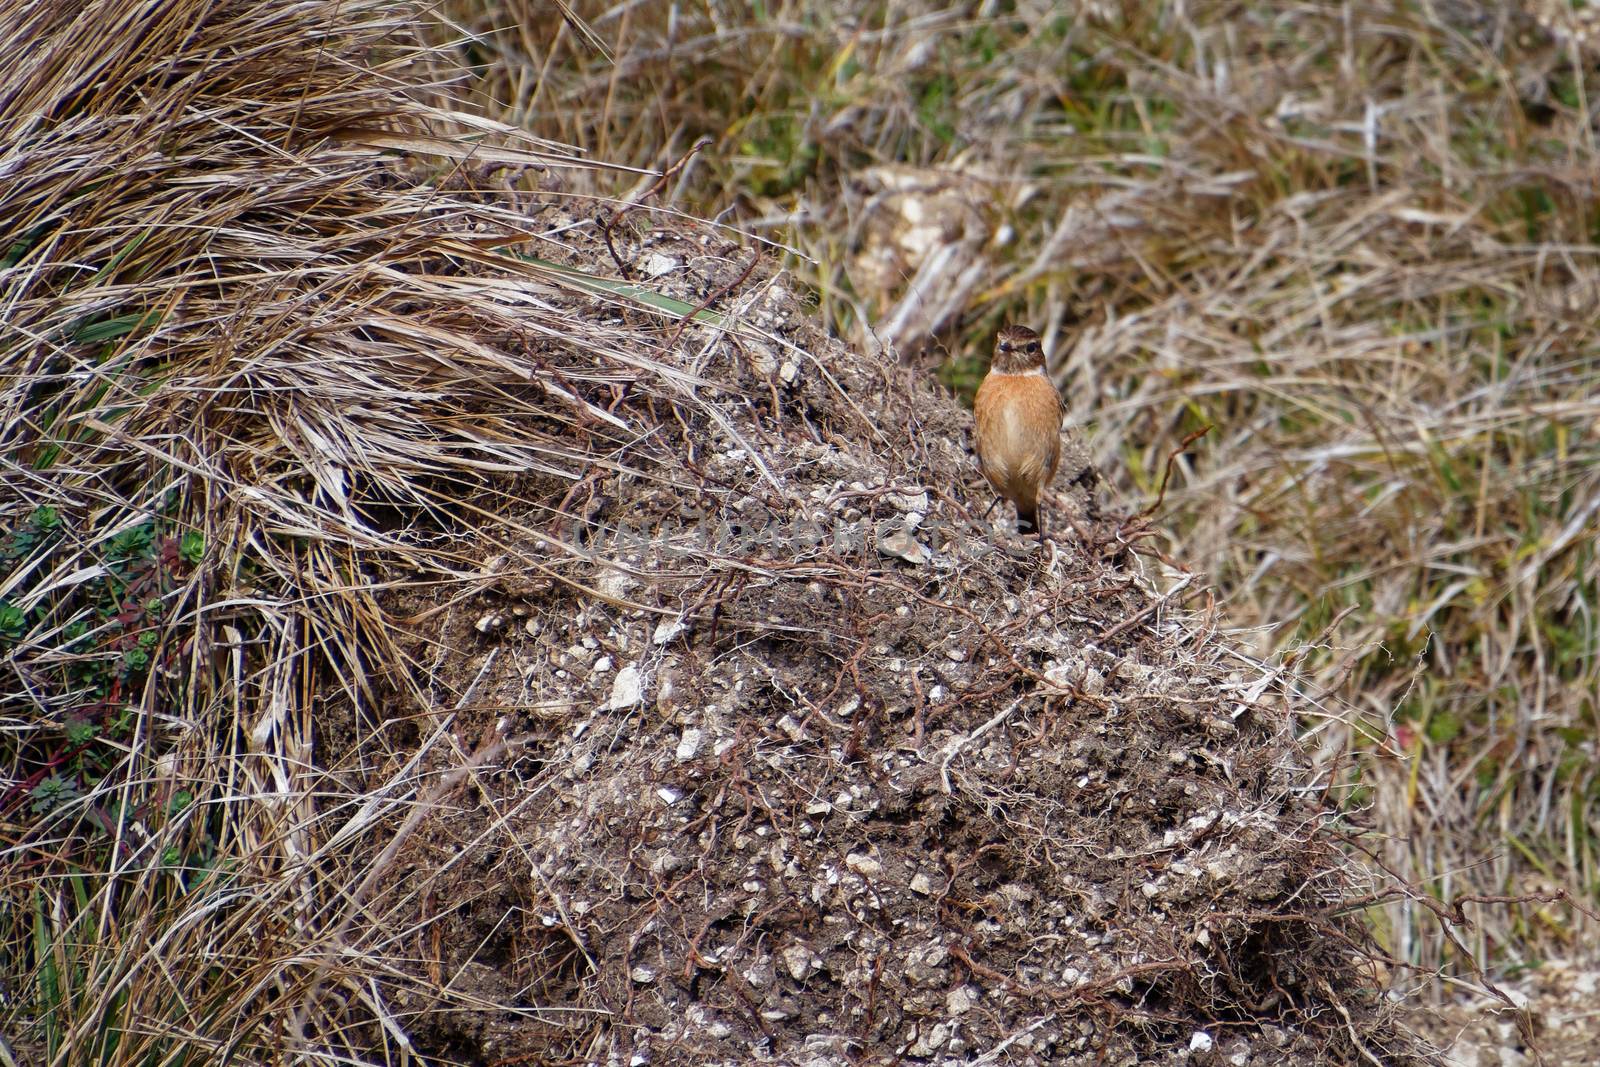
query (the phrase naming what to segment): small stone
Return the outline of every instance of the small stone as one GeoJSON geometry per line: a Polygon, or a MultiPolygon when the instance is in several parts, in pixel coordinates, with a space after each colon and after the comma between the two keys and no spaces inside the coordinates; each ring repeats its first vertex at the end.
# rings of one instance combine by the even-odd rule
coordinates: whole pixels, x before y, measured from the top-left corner
{"type": "Polygon", "coordinates": [[[747,350],[752,370],[757,374],[766,377],[772,376],[778,369],[777,359],[773,352],[764,347],[754,347],[747,350]]]}
{"type": "Polygon", "coordinates": [[[918,948],[911,949],[907,957],[906,973],[909,977],[918,982],[927,983],[941,976],[938,970],[948,957],[948,950],[938,942],[933,942],[918,948]]]}
{"type": "Polygon", "coordinates": [[[683,793],[675,788],[668,786],[663,786],[656,790],[657,796],[665,803],[669,805],[675,804],[683,798],[683,793]]]}
{"type": "Polygon", "coordinates": [[[780,365],[778,372],[779,377],[784,385],[793,385],[798,377],[800,368],[796,362],[791,361],[787,361],[780,365]]]}
{"type": "Polygon", "coordinates": [[[909,1050],[911,1055],[917,1057],[927,1057],[946,1043],[950,1034],[950,1027],[943,1023],[937,1023],[928,1028],[926,1032],[919,1035],[909,1050]]]}
{"type": "Polygon", "coordinates": [[[798,942],[784,949],[781,954],[787,969],[794,980],[801,981],[820,966],[820,961],[806,944],[798,942]]]}
{"type": "Polygon", "coordinates": [[[506,620],[505,614],[498,612],[490,612],[477,619],[474,625],[476,630],[481,634],[487,634],[497,632],[504,627],[506,620]]]}
{"type": "Polygon", "coordinates": [[[801,724],[791,716],[785,714],[777,723],[778,728],[782,731],[793,741],[798,742],[804,739],[805,731],[801,724]]]}
{"type": "Polygon", "coordinates": [[[611,696],[606,708],[610,710],[620,710],[632,707],[641,703],[643,694],[642,680],[637,666],[629,665],[618,671],[613,683],[611,696]]]}
{"type": "Polygon", "coordinates": [[[928,562],[931,556],[927,548],[921,544],[905,529],[896,529],[879,538],[877,545],[880,554],[897,558],[909,563],[920,566],[928,562]]]}
{"type": "Polygon", "coordinates": [[[614,664],[613,658],[609,655],[605,655],[596,660],[592,668],[592,673],[597,675],[609,672],[612,668],[614,664]]]}
{"type": "Polygon", "coordinates": [[[686,623],[680,618],[661,622],[655,628],[652,638],[652,643],[658,646],[666,644],[681,634],[688,628],[686,623]]]}
{"type": "Polygon", "coordinates": [[[693,759],[698,753],[704,737],[703,730],[696,728],[686,728],[683,732],[674,754],[678,762],[683,762],[693,759]]]}
{"type": "Polygon", "coordinates": [[[654,969],[644,965],[636,965],[630,971],[630,978],[635,982],[639,984],[649,984],[655,981],[657,974],[654,969]]]}
{"type": "Polygon", "coordinates": [[[607,596],[616,599],[625,598],[638,584],[637,580],[626,573],[619,570],[608,569],[597,576],[595,580],[595,586],[598,591],[607,596]]]}
{"type": "Polygon", "coordinates": [[[1208,1052],[1214,1047],[1214,1039],[1204,1031],[1196,1031],[1191,1037],[1189,1043],[1190,1052],[1208,1052]]]}
{"type": "Polygon", "coordinates": [[[769,957],[761,956],[750,966],[744,969],[742,973],[745,980],[750,986],[756,989],[764,989],[772,984],[776,976],[769,957]]]}
{"type": "Polygon", "coordinates": [[[930,501],[928,492],[924,490],[895,492],[886,494],[885,501],[891,507],[902,512],[919,512],[925,514],[929,509],[930,501]]]}
{"type": "Polygon", "coordinates": [[[652,252],[645,260],[641,267],[643,271],[649,278],[658,278],[679,269],[680,263],[677,259],[659,252],[652,252]]]}
{"type": "Polygon", "coordinates": [[[669,664],[665,664],[657,671],[656,694],[656,707],[664,713],[670,713],[677,704],[677,696],[674,678],[674,672],[669,664]]]}
{"type": "Polygon", "coordinates": [[[874,877],[880,874],[882,870],[882,864],[876,859],[864,853],[852,853],[846,857],[846,866],[854,872],[864,877],[874,877]]]}
{"type": "Polygon", "coordinates": [[[935,892],[936,884],[930,875],[923,871],[918,871],[911,878],[909,887],[912,891],[925,896],[930,896],[935,892]]]}
{"type": "Polygon", "coordinates": [[[978,1002],[978,994],[969,986],[963,985],[949,992],[946,997],[946,1011],[953,1016],[964,1014],[978,1002]]]}

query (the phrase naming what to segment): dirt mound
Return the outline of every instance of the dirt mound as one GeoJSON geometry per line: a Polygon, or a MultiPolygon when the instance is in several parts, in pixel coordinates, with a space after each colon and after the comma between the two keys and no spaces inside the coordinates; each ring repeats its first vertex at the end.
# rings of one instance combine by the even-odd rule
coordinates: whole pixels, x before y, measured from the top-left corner
{"type": "MultiPolygon", "coordinates": [[[[743,1063],[753,1062],[1286,1063],[1405,1062],[1406,1039],[1381,1021],[1361,968],[1359,925],[1339,912],[1348,892],[1340,857],[1321,834],[1329,815],[1301,788],[1286,710],[1269,683],[1149,581],[1132,523],[1097,516],[1081,486],[1046,505],[1058,536],[1040,553],[995,512],[968,453],[969,415],[911,371],[820,338],[779,276],[747,268],[749,253],[702,234],[617,229],[606,244],[581,225],[564,233],[569,267],[613,273],[625,264],[649,291],[716,308],[717,321],[664,330],[659,375],[698,403],[677,406],[585,354],[527,341],[530,360],[559,374],[589,411],[571,426],[575,480],[529,476],[518,488],[521,512],[485,523],[463,547],[478,558],[445,583],[402,582],[386,607],[411,630],[421,713],[395,689],[372,732],[347,707],[326,717],[321,750],[357,792],[379,787],[399,760],[438,776],[416,821],[379,860],[381,876],[412,889],[364,933],[422,982],[396,995],[419,1050],[472,1062],[743,1063]]],[[[598,326],[629,312],[599,300],[570,310],[598,326]]]]}

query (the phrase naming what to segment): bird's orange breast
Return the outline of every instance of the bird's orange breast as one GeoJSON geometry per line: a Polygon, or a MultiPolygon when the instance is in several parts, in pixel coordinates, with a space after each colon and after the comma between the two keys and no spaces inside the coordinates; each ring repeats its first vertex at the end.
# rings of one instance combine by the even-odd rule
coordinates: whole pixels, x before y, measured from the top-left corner
{"type": "Polygon", "coordinates": [[[1062,407],[1058,391],[1043,373],[999,374],[990,372],[981,384],[973,405],[976,425],[975,443],[984,474],[996,490],[1016,501],[1034,501],[1053,476],[1060,459],[1060,428],[1062,407]]]}

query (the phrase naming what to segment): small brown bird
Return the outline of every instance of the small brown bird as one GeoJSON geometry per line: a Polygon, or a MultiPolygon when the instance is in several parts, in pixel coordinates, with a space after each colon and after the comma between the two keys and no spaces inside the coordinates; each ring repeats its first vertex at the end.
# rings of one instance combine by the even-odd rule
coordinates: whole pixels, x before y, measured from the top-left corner
{"type": "Polygon", "coordinates": [[[998,332],[992,366],[977,391],[974,408],[976,426],[975,443],[982,473],[997,493],[1011,500],[1017,508],[1019,532],[1037,531],[1042,537],[1038,511],[1040,495],[1055,474],[1061,458],[1061,424],[1063,409],[1060,395],[1046,373],[1044,350],[1036,333],[1023,325],[1007,325],[998,332]]]}

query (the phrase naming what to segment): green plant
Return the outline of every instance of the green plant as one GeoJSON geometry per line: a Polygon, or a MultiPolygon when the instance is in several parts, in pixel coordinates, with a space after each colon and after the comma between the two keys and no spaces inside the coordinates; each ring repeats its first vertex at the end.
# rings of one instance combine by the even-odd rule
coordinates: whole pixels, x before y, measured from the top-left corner
{"type": "Polygon", "coordinates": [[[31,793],[31,810],[38,815],[49,815],[73,802],[79,795],[74,783],[57,775],[53,775],[35,785],[31,793]]]}
{"type": "Polygon", "coordinates": [[[19,640],[26,632],[28,624],[27,616],[20,608],[7,601],[0,601],[0,636],[11,641],[19,640]]]}
{"type": "Polygon", "coordinates": [[[192,566],[198,565],[203,559],[205,548],[204,534],[196,530],[190,530],[183,533],[179,541],[178,555],[181,560],[192,566]]]}

